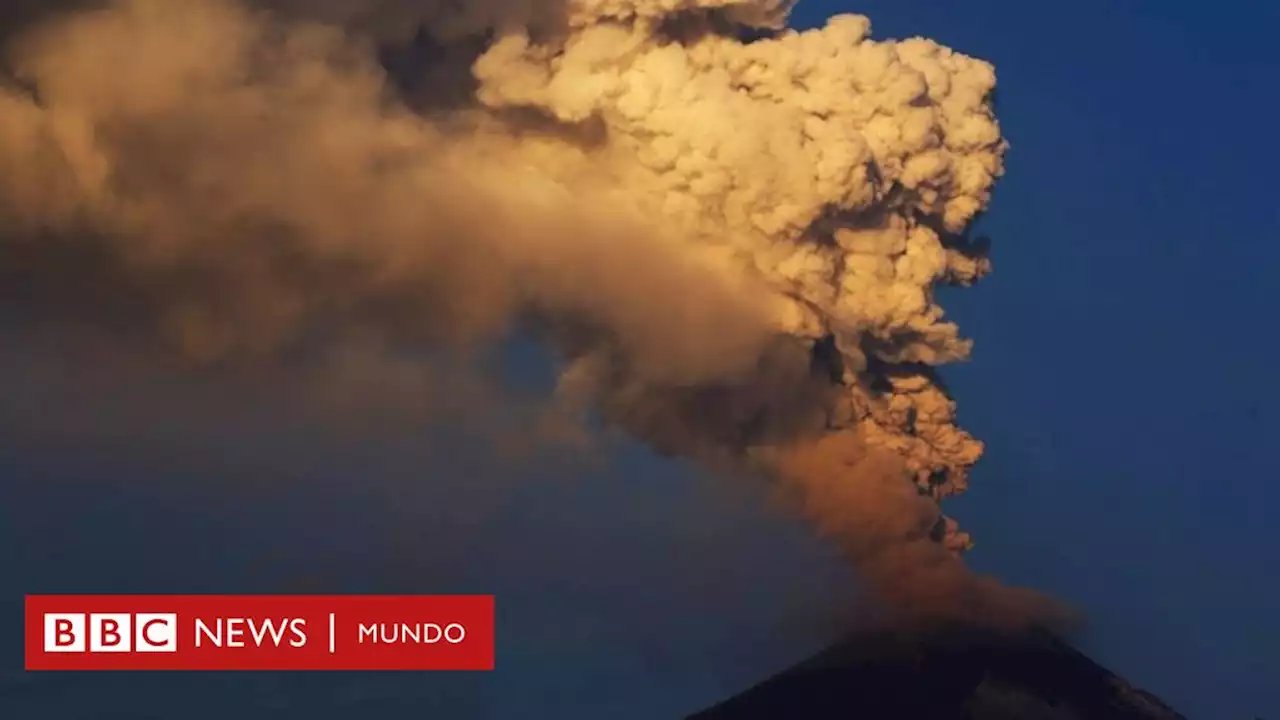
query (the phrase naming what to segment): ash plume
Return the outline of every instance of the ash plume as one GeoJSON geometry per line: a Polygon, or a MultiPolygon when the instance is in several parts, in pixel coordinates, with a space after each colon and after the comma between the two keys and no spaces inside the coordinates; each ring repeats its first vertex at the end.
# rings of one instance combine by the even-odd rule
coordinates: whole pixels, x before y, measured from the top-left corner
{"type": "Polygon", "coordinates": [[[94,333],[217,367],[266,362],[316,343],[427,347],[461,352],[493,343],[514,326],[534,331],[564,359],[555,405],[566,412],[590,407],[657,448],[730,472],[763,474],[841,548],[891,611],[911,620],[1039,621],[1061,612],[1051,601],[968,572],[959,557],[971,542],[938,508],[945,497],[963,491],[983,445],[960,429],[936,368],[966,358],[971,347],[933,299],[935,285],[974,283],[991,267],[966,229],[988,203],[1006,148],[991,107],[994,68],[928,40],[874,41],[867,18],[841,14],[816,31],[787,29],[787,0],[386,0],[188,0],[78,2],[57,13],[16,12],[5,35],[5,82],[0,87],[0,268],[8,301],[3,322],[35,334],[94,333]]]}

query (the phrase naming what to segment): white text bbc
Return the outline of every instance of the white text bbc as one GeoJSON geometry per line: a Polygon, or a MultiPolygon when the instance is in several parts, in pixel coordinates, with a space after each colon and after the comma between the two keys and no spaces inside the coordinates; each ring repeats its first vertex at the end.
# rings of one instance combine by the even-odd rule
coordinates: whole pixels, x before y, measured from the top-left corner
{"type": "MultiPolygon", "coordinates": [[[[44,652],[177,652],[177,614],[137,613],[90,613],[86,614],[44,614],[44,652]]],[[[194,622],[194,645],[198,648],[206,642],[213,647],[263,647],[269,643],[278,648],[286,641],[291,647],[304,647],[307,641],[305,619],[298,618],[257,622],[250,618],[217,618],[211,625],[198,618],[194,622]]]]}
{"type": "Polygon", "coordinates": [[[45,653],[62,652],[78,653],[87,652],[177,652],[177,615],[162,613],[45,613],[44,618],[44,649],[45,653]]]}

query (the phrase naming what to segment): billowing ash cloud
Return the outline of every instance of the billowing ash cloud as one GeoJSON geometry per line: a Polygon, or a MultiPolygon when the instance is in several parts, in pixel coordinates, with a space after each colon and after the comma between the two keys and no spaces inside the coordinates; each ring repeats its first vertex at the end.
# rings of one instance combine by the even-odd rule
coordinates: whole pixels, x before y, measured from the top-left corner
{"type": "Polygon", "coordinates": [[[785,0],[492,0],[475,4],[433,0],[272,0],[251,5],[230,0],[121,0],[80,5],[11,34],[0,104],[0,241],[11,320],[40,331],[92,330],[131,343],[155,343],[213,365],[264,361],[312,343],[364,342],[464,349],[493,341],[515,324],[535,331],[564,357],[558,400],[564,409],[593,407],[663,452],[685,455],[729,471],[765,473],[841,548],[888,604],[907,616],[1021,621],[1056,611],[1048,601],[967,573],[958,556],[970,540],[938,511],[941,499],[962,490],[983,445],[961,430],[934,368],[966,357],[970,347],[932,299],[935,284],[971,284],[990,268],[965,229],[988,202],[1006,147],[988,101],[996,80],[991,66],[923,39],[873,42],[866,18],[845,14],[810,32],[787,30],[785,0]]]}

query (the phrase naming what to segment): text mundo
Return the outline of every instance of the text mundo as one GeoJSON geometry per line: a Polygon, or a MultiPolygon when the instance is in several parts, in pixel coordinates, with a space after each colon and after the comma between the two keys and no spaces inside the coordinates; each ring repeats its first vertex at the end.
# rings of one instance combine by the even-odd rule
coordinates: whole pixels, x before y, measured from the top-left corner
{"type": "Polygon", "coordinates": [[[341,670],[492,670],[494,659],[494,599],[484,596],[173,596],[27,596],[25,615],[27,670],[152,670],[175,669],[210,670],[341,670]]]}
{"type": "MultiPolygon", "coordinates": [[[[128,614],[119,613],[57,614],[45,614],[44,648],[46,652],[177,652],[177,631],[177,614],[149,613],[128,614]]],[[[210,619],[197,618],[193,620],[193,646],[221,648],[304,647],[307,643],[307,620],[303,618],[276,618],[231,617],[210,619]]],[[[419,622],[415,623],[362,623],[357,624],[357,642],[391,644],[460,644],[466,639],[466,627],[460,623],[419,622]]]]}
{"type": "Polygon", "coordinates": [[[388,644],[401,643],[419,643],[432,644],[442,641],[454,645],[464,642],[466,635],[465,627],[458,623],[449,623],[443,626],[436,623],[374,623],[368,624],[360,623],[359,628],[359,642],[384,643],[388,644]]]}

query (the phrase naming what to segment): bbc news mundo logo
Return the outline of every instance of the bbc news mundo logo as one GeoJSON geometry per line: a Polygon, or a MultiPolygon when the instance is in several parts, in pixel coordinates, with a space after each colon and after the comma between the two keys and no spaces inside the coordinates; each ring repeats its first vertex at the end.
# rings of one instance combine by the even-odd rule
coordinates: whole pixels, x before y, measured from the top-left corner
{"type": "Polygon", "coordinates": [[[25,669],[33,671],[68,670],[492,670],[494,665],[494,597],[488,596],[134,596],[32,595],[25,600],[25,669]]]}

